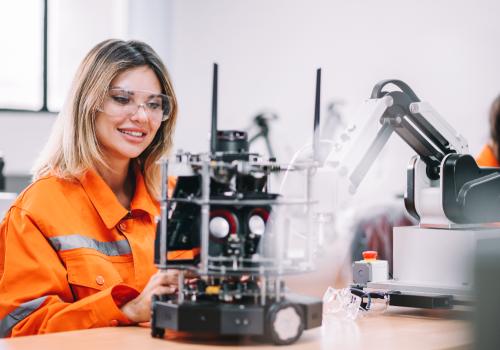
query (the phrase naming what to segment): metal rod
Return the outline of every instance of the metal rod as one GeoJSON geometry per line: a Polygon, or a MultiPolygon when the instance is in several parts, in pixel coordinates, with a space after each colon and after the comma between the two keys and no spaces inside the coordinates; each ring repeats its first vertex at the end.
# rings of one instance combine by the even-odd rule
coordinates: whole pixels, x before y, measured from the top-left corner
{"type": "Polygon", "coordinates": [[[185,272],[184,270],[180,270],[178,276],[178,304],[179,304],[183,303],[184,299],[184,286],[185,276],[185,272]]]}
{"type": "MultiPolygon", "coordinates": [[[[306,204],[306,220],[307,218],[306,228],[307,232],[305,236],[307,241],[306,244],[306,258],[310,268],[313,264],[313,249],[314,245],[313,238],[314,236],[312,232],[312,214],[311,205],[306,204]]],[[[313,171],[312,167],[308,167],[306,175],[306,202],[310,201],[312,190],[312,177],[313,171]]]]}
{"type": "Polygon", "coordinates": [[[261,305],[264,306],[266,305],[266,301],[267,295],[266,296],[267,288],[267,279],[265,275],[263,274],[263,270],[260,279],[261,284],[260,285],[260,289],[261,305]]]}
{"type": "Polygon", "coordinates": [[[274,158],[275,156],[274,152],[273,151],[271,143],[268,135],[265,135],[264,138],[269,155],[269,157],[274,158]]]}
{"type": "Polygon", "coordinates": [[[210,151],[212,155],[216,153],[217,137],[217,118],[218,90],[218,67],[217,63],[213,63],[213,79],[212,102],[212,115],[211,124],[212,122],[211,129],[211,144],[210,151]]]}
{"type": "Polygon", "coordinates": [[[161,218],[159,223],[160,227],[160,268],[165,268],[167,261],[167,239],[168,231],[167,233],[168,215],[168,160],[162,160],[161,167],[161,181],[162,186],[161,201],[161,213],[160,211],[161,218]]]}
{"type": "Polygon", "coordinates": [[[319,156],[320,134],[320,115],[321,81],[321,68],[318,68],[316,72],[316,83],[315,106],[314,118],[313,137],[313,158],[315,162],[319,161],[320,155],[319,156]]]}
{"type": "Polygon", "coordinates": [[[283,209],[279,208],[276,216],[278,223],[275,227],[275,232],[278,231],[274,235],[276,238],[274,243],[276,254],[276,260],[278,265],[277,268],[278,273],[282,273],[283,269],[284,249],[285,236],[289,234],[289,225],[287,225],[288,221],[285,214],[283,209]]]}
{"type": "Polygon", "coordinates": [[[201,270],[202,274],[206,274],[208,272],[209,238],[209,222],[210,206],[209,202],[210,192],[210,176],[209,161],[211,160],[207,160],[203,162],[202,173],[202,194],[201,217],[201,235],[200,239],[201,245],[201,270]]]}
{"type": "Polygon", "coordinates": [[[185,203],[191,203],[195,204],[202,205],[206,202],[209,204],[218,205],[249,205],[253,206],[260,205],[278,205],[282,206],[285,205],[294,206],[308,204],[317,204],[317,201],[306,202],[305,200],[289,200],[285,201],[281,200],[253,200],[255,199],[247,200],[234,199],[226,200],[216,200],[214,199],[206,201],[201,200],[194,198],[173,198],[168,201],[174,202],[185,203]]]}
{"type": "Polygon", "coordinates": [[[275,286],[276,302],[280,302],[281,300],[281,277],[278,275],[275,280],[275,286]]]}

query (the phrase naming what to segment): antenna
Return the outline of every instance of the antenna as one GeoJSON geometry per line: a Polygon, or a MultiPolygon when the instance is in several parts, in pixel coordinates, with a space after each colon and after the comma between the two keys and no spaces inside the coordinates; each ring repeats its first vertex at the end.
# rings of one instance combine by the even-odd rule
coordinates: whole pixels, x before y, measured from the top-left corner
{"type": "Polygon", "coordinates": [[[320,131],[319,127],[320,123],[320,105],[321,83],[321,68],[318,68],[316,72],[316,86],[315,105],[314,118],[313,141],[313,161],[319,161],[319,153],[320,131]]]}
{"type": "Polygon", "coordinates": [[[211,130],[211,154],[215,154],[216,150],[217,142],[217,106],[218,94],[217,90],[218,86],[218,64],[214,62],[213,67],[213,79],[212,102],[212,112],[211,123],[212,121],[211,130]]]}

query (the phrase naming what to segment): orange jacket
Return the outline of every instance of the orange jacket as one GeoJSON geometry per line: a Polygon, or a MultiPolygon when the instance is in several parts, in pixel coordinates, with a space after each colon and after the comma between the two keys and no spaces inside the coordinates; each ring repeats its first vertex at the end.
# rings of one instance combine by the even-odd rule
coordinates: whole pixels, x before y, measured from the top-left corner
{"type": "Polygon", "coordinates": [[[500,167],[500,165],[497,159],[491,146],[489,145],[485,145],[478,156],[477,155],[476,161],[479,166],[490,167],[500,167]]]}
{"type": "Polygon", "coordinates": [[[136,173],[136,188],[129,212],[122,206],[106,183],[96,172],[89,170],[79,180],[69,181],[50,176],[40,179],[28,187],[15,201],[0,226],[0,337],[24,335],[116,325],[131,323],[119,307],[136,297],[156,270],[153,261],[155,226],[154,216],[159,214],[158,203],[149,196],[140,172],[136,173]]]}

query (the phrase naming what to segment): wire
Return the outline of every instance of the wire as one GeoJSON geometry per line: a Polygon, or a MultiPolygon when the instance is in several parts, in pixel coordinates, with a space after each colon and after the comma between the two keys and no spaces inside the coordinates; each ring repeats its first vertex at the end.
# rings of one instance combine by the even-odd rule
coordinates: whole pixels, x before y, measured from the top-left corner
{"type": "MultiPolygon", "coordinates": [[[[303,152],[309,148],[312,149],[313,144],[312,143],[307,143],[300,148],[296,151],[287,167],[287,169],[279,187],[279,192],[277,192],[281,194],[283,192],[283,188],[287,181],[289,172],[293,169],[293,165],[296,163],[297,159],[301,154],[303,152]]],[[[307,237],[307,236],[301,233],[294,230],[291,231],[293,235],[303,239],[307,237]]],[[[319,142],[325,144],[335,145],[335,142],[325,139],[320,139],[319,142]]],[[[285,216],[289,218],[290,215],[285,216]]]]}
{"type": "MultiPolygon", "coordinates": [[[[279,192],[280,193],[282,192],[283,188],[284,185],[288,177],[288,174],[293,167],[298,157],[302,152],[308,148],[312,148],[313,144],[311,143],[306,143],[305,145],[300,148],[299,149],[293,156],[288,166],[283,179],[280,185],[279,192]]],[[[323,139],[318,142],[323,143],[327,143],[333,145],[336,143],[330,140],[323,139]]]]}

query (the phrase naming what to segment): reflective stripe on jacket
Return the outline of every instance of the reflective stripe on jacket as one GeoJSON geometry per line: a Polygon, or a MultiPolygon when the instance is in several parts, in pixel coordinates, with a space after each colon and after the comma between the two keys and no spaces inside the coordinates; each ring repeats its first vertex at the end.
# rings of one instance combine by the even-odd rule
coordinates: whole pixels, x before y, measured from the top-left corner
{"type": "Polygon", "coordinates": [[[89,170],[77,180],[66,180],[51,176],[40,179],[28,187],[16,200],[0,225],[0,337],[23,335],[89,328],[131,323],[118,307],[137,296],[156,269],[153,263],[155,224],[154,217],[159,214],[158,203],[149,196],[140,172],[136,172],[136,186],[130,212],[122,206],[110,188],[96,172],[89,170]]]}

